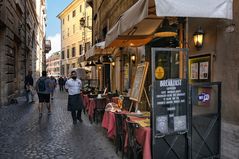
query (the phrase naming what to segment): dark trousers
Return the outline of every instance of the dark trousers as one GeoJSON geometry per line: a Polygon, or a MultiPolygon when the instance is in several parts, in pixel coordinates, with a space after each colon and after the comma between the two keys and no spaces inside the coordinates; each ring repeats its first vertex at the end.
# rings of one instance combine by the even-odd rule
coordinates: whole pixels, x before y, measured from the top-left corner
{"type": "Polygon", "coordinates": [[[59,85],[60,89],[60,91],[63,91],[63,85],[59,85]]]}
{"type": "Polygon", "coordinates": [[[76,121],[77,119],[81,119],[81,114],[82,110],[81,109],[77,111],[71,111],[73,121],[76,121]]]}

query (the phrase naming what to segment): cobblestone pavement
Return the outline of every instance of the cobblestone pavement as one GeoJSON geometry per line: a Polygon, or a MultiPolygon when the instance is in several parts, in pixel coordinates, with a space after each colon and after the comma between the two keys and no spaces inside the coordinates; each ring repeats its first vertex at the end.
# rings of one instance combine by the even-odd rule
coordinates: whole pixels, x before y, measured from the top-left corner
{"type": "Polygon", "coordinates": [[[41,120],[38,116],[37,103],[29,105],[25,104],[21,100],[18,105],[4,106],[0,108],[0,159],[27,159],[34,158],[44,159],[48,158],[61,159],[113,159],[121,158],[115,154],[113,142],[109,140],[106,136],[105,130],[100,125],[90,124],[86,116],[83,114],[83,123],[76,123],[78,124],[73,126],[70,112],[67,111],[66,105],[67,101],[66,93],[57,92],[52,103],[52,115],[48,116],[46,107],[44,110],[44,114],[41,120]]]}

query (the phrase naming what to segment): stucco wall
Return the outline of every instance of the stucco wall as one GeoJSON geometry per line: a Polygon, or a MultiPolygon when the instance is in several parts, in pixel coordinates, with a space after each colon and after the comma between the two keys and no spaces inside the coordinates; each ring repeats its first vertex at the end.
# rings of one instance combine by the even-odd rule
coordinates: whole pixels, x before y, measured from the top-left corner
{"type": "Polygon", "coordinates": [[[239,8],[239,1],[234,1],[234,13],[233,20],[205,19],[193,18],[189,19],[189,27],[188,40],[190,56],[196,55],[200,55],[210,53],[212,54],[212,81],[217,81],[222,82],[222,135],[221,137],[222,141],[221,146],[222,158],[231,159],[239,158],[239,152],[238,154],[239,144],[239,134],[238,136],[239,128],[239,61],[239,8]],[[205,39],[203,48],[199,51],[196,50],[194,46],[192,36],[198,26],[202,26],[202,27],[205,32],[205,39]],[[226,31],[227,27],[231,24],[235,24],[235,31],[231,32],[226,31]]]}

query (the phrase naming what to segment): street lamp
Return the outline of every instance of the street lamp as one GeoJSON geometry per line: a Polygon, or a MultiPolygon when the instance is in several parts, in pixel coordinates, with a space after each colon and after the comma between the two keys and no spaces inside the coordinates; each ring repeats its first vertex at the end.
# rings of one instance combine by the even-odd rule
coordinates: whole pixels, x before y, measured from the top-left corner
{"type": "Polygon", "coordinates": [[[91,31],[92,27],[93,26],[88,26],[85,24],[86,22],[85,18],[83,16],[80,20],[80,26],[86,28],[90,29],[91,31]]]}

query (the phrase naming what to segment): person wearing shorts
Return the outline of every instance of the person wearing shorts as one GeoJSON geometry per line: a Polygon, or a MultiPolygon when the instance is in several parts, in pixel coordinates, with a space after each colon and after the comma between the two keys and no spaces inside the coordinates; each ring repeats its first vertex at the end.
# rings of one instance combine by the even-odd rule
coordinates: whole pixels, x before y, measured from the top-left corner
{"type": "Polygon", "coordinates": [[[42,77],[39,78],[36,83],[36,90],[38,95],[39,101],[38,109],[39,111],[39,118],[41,118],[43,113],[43,105],[45,104],[47,107],[48,111],[48,115],[52,114],[51,113],[50,100],[50,89],[51,91],[50,84],[50,78],[47,77],[47,75],[46,71],[42,71],[42,77]]]}

